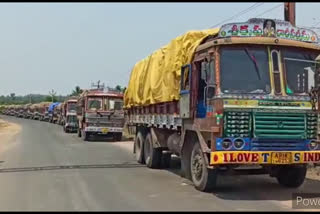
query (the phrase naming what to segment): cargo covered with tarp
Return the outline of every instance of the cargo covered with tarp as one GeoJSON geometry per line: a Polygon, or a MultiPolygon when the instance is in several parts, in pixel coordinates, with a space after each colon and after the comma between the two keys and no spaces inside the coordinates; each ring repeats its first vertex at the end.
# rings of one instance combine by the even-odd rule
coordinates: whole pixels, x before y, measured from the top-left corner
{"type": "Polygon", "coordinates": [[[179,100],[180,80],[181,66],[190,63],[197,47],[204,39],[210,35],[217,35],[220,29],[216,28],[215,29],[211,29],[199,31],[190,31],[174,39],[167,45],[159,49],[144,59],[136,63],[132,70],[128,86],[124,98],[124,104],[127,109],[134,106],[144,106],[152,104],[174,101],[175,100],[179,100]]]}

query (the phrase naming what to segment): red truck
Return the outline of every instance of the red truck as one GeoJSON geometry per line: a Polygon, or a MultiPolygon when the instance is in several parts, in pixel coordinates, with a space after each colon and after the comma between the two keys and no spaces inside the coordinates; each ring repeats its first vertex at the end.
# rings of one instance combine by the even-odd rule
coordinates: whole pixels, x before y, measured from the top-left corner
{"type": "Polygon", "coordinates": [[[124,123],[123,100],[123,94],[119,92],[110,90],[106,91],[102,89],[93,89],[89,90],[85,90],[79,97],[77,101],[77,108],[78,130],[78,137],[82,137],[83,140],[86,141],[93,137],[99,136],[112,137],[114,140],[118,141],[122,139],[122,134],[124,123]]]}
{"type": "Polygon", "coordinates": [[[62,106],[62,112],[61,110],[62,115],[62,119],[61,124],[63,127],[64,132],[68,133],[71,132],[77,132],[78,128],[77,115],[76,109],[77,105],[77,97],[71,97],[65,101],[62,106]]]}

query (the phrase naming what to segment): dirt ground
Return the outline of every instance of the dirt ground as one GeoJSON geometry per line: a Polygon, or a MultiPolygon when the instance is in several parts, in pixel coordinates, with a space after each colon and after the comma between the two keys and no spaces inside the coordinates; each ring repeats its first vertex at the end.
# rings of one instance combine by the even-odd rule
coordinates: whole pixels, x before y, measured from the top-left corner
{"type": "Polygon", "coordinates": [[[21,128],[21,126],[17,124],[13,123],[8,123],[10,122],[5,121],[0,118],[0,150],[1,152],[10,146],[9,144],[8,146],[8,142],[11,142],[11,140],[16,134],[20,132],[21,128]]]}

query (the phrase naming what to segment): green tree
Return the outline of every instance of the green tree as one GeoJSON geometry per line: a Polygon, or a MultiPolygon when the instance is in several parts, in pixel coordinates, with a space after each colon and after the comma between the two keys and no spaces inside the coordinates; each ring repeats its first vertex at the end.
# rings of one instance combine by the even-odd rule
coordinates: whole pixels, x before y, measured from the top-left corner
{"type": "Polygon", "coordinates": [[[11,100],[15,100],[15,93],[10,93],[11,100]]]}
{"type": "Polygon", "coordinates": [[[83,91],[79,86],[76,86],[74,90],[72,91],[71,96],[76,96],[80,95],[83,91]]]}
{"type": "Polygon", "coordinates": [[[118,85],[114,88],[118,91],[122,91],[122,89],[120,85],[118,85]]]}
{"type": "Polygon", "coordinates": [[[122,87],[119,85],[118,84],[115,88],[117,91],[122,92],[124,93],[126,89],[126,87],[122,87]]]}
{"type": "MultiPolygon", "coordinates": [[[[44,101],[47,102],[52,102],[52,96],[46,96],[44,101]]],[[[53,96],[53,102],[57,102],[58,100],[56,96],[53,96]]]]}

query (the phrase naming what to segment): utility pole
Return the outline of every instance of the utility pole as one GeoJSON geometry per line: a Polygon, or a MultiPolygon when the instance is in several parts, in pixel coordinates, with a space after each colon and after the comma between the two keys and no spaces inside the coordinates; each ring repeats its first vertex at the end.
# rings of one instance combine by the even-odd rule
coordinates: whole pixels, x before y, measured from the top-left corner
{"type": "Polygon", "coordinates": [[[295,2],[285,2],[284,5],[284,17],[285,21],[286,21],[290,22],[292,26],[295,26],[296,24],[296,17],[295,2]]]}
{"type": "Polygon", "coordinates": [[[50,94],[52,98],[52,103],[53,101],[53,99],[56,94],[56,92],[52,89],[53,90],[49,91],[49,95],[50,94]]]}

